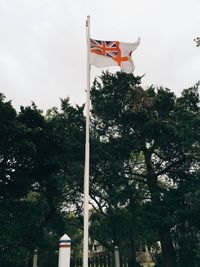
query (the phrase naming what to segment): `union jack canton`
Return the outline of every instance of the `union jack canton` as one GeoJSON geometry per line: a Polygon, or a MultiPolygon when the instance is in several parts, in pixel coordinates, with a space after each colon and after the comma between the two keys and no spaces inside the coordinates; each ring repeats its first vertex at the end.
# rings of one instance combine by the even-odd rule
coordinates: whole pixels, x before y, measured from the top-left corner
{"type": "MultiPolygon", "coordinates": [[[[95,53],[95,54],[107,57],[109,57],[116,61],[119,66],[121,66],[121,63],[124,61],[128,61],[129,59],[130,58],[126,56],[126,57],[121,56],[121,52],[120,45],[119,41],[105,41],[90,39],[90,49],[91,53],[95,53]]],[[[131,52],[130,55],[128,56],[131,56],[131,52]]]]}

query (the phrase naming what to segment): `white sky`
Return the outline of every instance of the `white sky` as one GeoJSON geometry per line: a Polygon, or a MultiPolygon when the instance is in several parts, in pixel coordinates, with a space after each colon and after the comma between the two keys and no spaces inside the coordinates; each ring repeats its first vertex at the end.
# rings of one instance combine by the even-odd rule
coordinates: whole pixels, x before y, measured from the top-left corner
{"type": "MultiPolygon", "coordinates": [[[[127,42],[134,42],[141,36],[141,42],[134,54],[135,75],[146,74],[143,80],[143,86],[153,85],[162,85],[169,88],[177,94],[200,80],[200,48],[196,48],[193,39],[200,34],[200,0],[103,0],[99,1],[95,0],[0,0],[0,92],[4,93],[8,100],[12,99],[13,106],[18,109],[20,105],[29,105],[33,100],[38,107],[44,110],[54,106],[60,107],[60,99],[69,96],[73,104],[80,104],[85,102],[86,72],[86,49],[85,22],[87,15],[91,15],[91,37],[106,40],[117,40],[127,42]]],[[[102,72],[92,67],[92,79],[96,75],[102,72]]],[[[110,68],[111,72],[117,69],[110,68]]]]}

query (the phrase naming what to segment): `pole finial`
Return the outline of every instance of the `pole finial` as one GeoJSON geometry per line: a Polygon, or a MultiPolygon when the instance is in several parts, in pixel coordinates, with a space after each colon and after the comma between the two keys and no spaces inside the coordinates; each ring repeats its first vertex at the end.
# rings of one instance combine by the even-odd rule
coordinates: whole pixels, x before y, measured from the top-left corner
{"type": "Polygon", "coordinates": [[[89,25],[90,17],[88,14],[86,22],[86,27],[90,26],[89,25]]]}

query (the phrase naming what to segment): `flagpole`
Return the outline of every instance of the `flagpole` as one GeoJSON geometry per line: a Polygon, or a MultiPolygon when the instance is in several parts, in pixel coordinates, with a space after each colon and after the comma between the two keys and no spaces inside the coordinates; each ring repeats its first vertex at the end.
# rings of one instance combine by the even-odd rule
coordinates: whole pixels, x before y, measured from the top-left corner
{"type": "Polygon", "coordinates": [[[87,16],[86,25],[86,29],[87,49],[87,86],[86,91],[87,89],[86,108],[86,129],[85,150],[85,159],[84,180],[84,226],[83,247],[83,267],[88,267],[88,256],[89,226],[89,158],[90,152],[89,137],[89,133],[90,113],[90,71],[91,67],[90,62],[90,53],[89,49],[90,45],[90,16],[87,16]]]}

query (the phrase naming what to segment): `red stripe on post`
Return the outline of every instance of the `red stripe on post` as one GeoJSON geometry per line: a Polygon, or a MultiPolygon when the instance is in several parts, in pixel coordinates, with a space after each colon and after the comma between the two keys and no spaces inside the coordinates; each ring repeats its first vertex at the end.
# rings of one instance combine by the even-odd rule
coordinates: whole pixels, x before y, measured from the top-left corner
{"type": "Polygon", "coordinates": [[[59,245],[59,248],[63,247],[64,248],[68,248],[72,246],[70,245],[61,245],[63,244],[59,245]]]}

